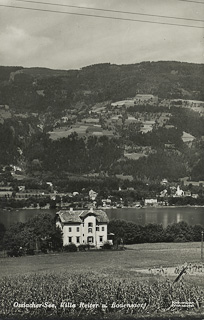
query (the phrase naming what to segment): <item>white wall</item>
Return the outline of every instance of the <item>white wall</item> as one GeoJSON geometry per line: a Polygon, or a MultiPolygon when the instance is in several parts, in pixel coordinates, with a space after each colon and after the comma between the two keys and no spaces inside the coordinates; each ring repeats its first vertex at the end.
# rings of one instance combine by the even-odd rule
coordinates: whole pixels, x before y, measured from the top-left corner
{"type": "Polygon", "coordinates": [[[62,227],[61,223],[57,221],[57,226],[58,226],[62,229],[63,233],[63,244],[64,246],[69,244],[69,237],[72,237],[71,242],[77,245],[81,244],[85,244],[89,243],[94,245],[95,246],[99,247],[104,244],[103,243],[107,241],[107,226],[106,222],[105,224],[96,225],[96,217],[93,215],[88,216],[84,219],[84,223],[78,224],[66,224],[62,227]],[[88,237],[93,237],[93,242],[88,242],[88,237]],[[79,237],[80,241],[78,244],[77,241],[77,237],[79,237]],[[92,227],[89,227],[89,223],[92,223],[92,227]],[[99,227],[99,231],[96,231],[96,227],[99,227]],[[103,237],[101,242],[100,236],[101,237],[103,237]],[[77,231],[77,228],[79,228],[79,231],[77,231]],[[88,232],[89,230],[93,232],[88,232]],[[71,227],[71,232],[70,230],[71,227]]]}
{"type": "Polygon", "coordinates": [[[82,229],[80,224],[70,224],[68,225],[64,225],[63,230],[63,245],[68,245],[70,243],[69,241],[69,237],[73,237],[72,238],[71,242],[74,243],[77,245],[81,244],[82,242],[82,229]],[[80,241],[78,244],[77,241],[77,237],[80,237],[80,241]],[[77,228],[79,228],[79,231],[77,231],[77,228]],[[69,230],[71,227],[71,231],[69,230]]]}

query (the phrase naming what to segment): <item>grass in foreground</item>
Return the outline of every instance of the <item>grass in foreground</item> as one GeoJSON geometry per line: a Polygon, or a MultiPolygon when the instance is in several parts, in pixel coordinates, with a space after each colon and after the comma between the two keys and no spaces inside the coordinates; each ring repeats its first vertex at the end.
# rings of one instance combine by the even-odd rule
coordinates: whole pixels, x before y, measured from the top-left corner
{"type": "Polygon", "coordinates": [[[110,314],[122,316],[126,314],[137,315],[147,315],[168,312],[172,314],[181,310],[186,311],[194,310],[195,314],[199,314],[204,311],[203,304],[204,303],[203,292],[196,287],[181,281],[172,286],[172,281],[146,281],[140,282],[132,280],[117,280],[110,277],[104,277],[90,273],[70,275],[66,273],[60,275],[52,274],[20,276],[4,278],[1,284],[0,289],[2,294],[1,311],[1,316],[26,317],[48,317],[55,316],[59,318],[69,316],[80,316],[83,320],[83,315],[89,315],[93,316],[110,314]],[[173,306],[172,303],[177,301],[182,302],[182,306],[173,306]]]}
{"type": "Polygon", "coordinates": [[[121,251],[109,251],[65,253],[13,258],[1,258],[1,280],[0,289],[3,298],[1,302],[0,312],[2,317],[25,318],[43,318],[47,317],[55,319],[59,317],[73,319],[135,319],[141,317],[159,317],[163,320],[168,312],[168,319],[175,319],[175,315],[181,316],[185,315],[186,320],[190,314],[194,318],[204,314],[203,304],[204,305],[203,293],[201,288],[203,283],[203,276],[184,275],[185,282],[181,281],[172,286],[173,281],[177,275],[168,279],[163,277],[134,272],[134,268],[144,268],[176,266],[185,262],[200,262],[200,243],[161,243],[159,244],[144,244],[127,246],[127,250],[121,251]],[[22,308],[13,306],[13,302],[41,304],[47,302],[57,307],[22,308]],[[193,302],[193,308],[185,306],[181,308],[171,307],[172,301],[193,302]],[[98,304],[97,308],[88,308],[80,306],[80,302],[98,304]],[[74,308],[60,305],[64,300],[77,306],[74,308]],[[128,306],[128,304],[145,304],[144,308],[140,306],[128,306]],[[121,305],[114,308],[113,303],[121,305]],[[103,308],[103,304],[108,306],[103,308]]]}

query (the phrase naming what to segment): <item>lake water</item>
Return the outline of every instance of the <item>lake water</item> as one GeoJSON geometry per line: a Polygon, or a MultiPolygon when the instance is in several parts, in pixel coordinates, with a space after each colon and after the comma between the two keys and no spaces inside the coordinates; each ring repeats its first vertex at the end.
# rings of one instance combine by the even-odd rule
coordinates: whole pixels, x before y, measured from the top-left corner
{"type": "MultiPolygon", "coordinates": [[[[110,220],[111,219],[123,219],[127,221],[131,221],[137,223],[135,224],[144,225],[150,223],[162,224],[165,229],[168,225],[177,222],[184,221],[191,225],[200,224],[204,226],[204,207],[164,207],[160,208],[154,207],[144,208],[140,209],[132,208],[108,209],[105,210],[110,220]]],[[[28,209],[18,210],[9,211],[0,209],[0,223],[4,224],[5,228],[7,228],[12,224],[18,222],[26,222],[32,218],[36,215],[40,213],[49,213],[54,218],[56,211],[43,209],[39,210],[35,209],[28,209]]]]}
{"type": "Polygon", "coordinates": [[[112,209],[106,210],[108,215],[109,219],[123,219],[127,221],[131,221],[137,224],[141,225],[145,225],[151,223],[162,224],[165,229],[169,224],[176,223],[183,221],[187,222],[190,225],[200,224],[204,226],[204,207],[150,207],[148,208],[144,208],[140,209],[132,208],[112,209]]]}

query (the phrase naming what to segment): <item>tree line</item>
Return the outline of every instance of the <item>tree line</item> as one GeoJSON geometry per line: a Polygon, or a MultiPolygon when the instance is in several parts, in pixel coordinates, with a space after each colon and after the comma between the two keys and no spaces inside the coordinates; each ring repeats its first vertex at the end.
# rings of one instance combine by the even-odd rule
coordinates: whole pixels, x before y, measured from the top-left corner
{"type": "MultiPolygon", "coordinates": [[[[25,223],[16,223],[12,225],[6,231],[2,224],[0,224],[0,243],[1,249],[6,250],[11,255],[20,255],[19,250],[21,250],[23,254],[34,254],[34,252],[40,250],[45,253],[49,251],[61,251],[63,247],[62,236],[62,232],[59,227],[56,227],[56,219],[45,213],[40,213],[25,223]]],[[[148,224],[144,226],[123,220],[115,219],[108,222],[108,233],[114,233],[114,243],[117,244],[123,243],[124,244],[150,243],[165,242],[184,242],[201,241],[201,232],[204,231],[204,227],[200,225],[189,226],[186,222],[182,221],[178,223],[169,224],[166,228],[159,224],[148,224]]]]}
{"type": "Polygon", "coordinates": [[[204,227],[200,225],[196,225],[192,226],[188,225],[187,223],[183,221],[169,225],[165,228],[159,224],[148,224],[144,226],[135,224],[135,223],[122,220],[117,219],[111,220],[108,224],[108,233],[114,233],[114,237],[116,242],[121,242],[125,244],[149,243],[164,242],[184,242],[201,241],[201,231],[204,231],[204,227]]]}

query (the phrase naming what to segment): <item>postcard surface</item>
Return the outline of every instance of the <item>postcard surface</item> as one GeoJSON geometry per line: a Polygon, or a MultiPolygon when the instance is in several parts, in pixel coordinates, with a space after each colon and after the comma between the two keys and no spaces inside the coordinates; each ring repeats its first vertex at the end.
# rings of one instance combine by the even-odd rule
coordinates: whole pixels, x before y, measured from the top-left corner
{"type": "Polygon", "coordinates": [[[0,245],[0,319],[116,319],[204,319],[204,255],[203,251],[204,211],[204,114],[204,2],[189,0],[130,0],[126,1],[116,0],[69,0],[65,1],[0,0],[0,245]]]}

